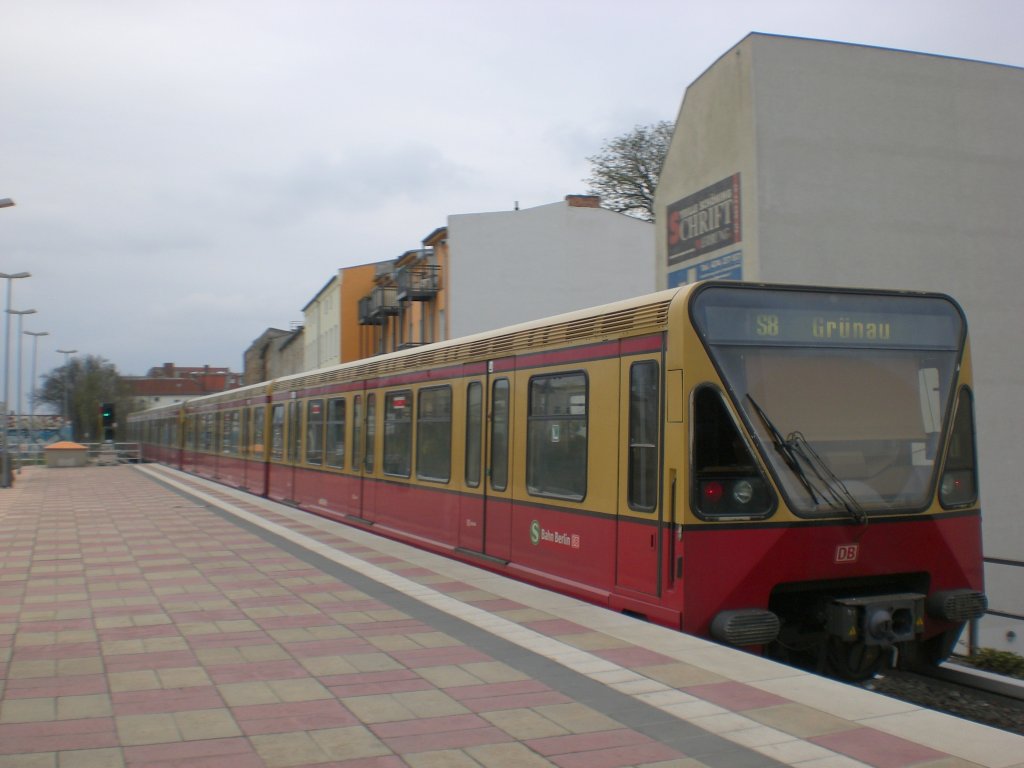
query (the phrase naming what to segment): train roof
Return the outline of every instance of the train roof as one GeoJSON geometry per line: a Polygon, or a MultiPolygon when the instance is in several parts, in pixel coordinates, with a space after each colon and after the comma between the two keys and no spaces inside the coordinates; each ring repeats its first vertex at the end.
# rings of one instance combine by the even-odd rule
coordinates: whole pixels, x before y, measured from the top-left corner
{"type": "Polygon", "coordinates": [[[667,322],[669,305],[678,294],[693,287],[686,286],[479,333],[279,378],[273,382],[274,391],[286,391],[302,389],[327,381],[372,378],[408,370],[474,361],[496,359],[520,352],[592,341],[611,337],[663,330],[667,322]]]}

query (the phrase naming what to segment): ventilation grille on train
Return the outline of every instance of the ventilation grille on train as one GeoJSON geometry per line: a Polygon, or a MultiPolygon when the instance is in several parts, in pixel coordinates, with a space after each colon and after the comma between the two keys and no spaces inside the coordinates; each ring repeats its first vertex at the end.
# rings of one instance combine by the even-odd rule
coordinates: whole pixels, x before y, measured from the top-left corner
{"type": "Polygon", "coordinates": [[[723,611],[715,616],[711,626],[711,634],[717,640],[736,646],[763,645],[774,641],[780,631],[780,620],[773,612],[757,609],[723,611]]]}
{"type": "Polygon", "coordinates": [[[442,367],[446,365],[470,361],[493,360],[523,352],[600,340],[604,337],[636,331],[662,331],[666,323],[671,296],[654,302],[591,316],[573,318],[557,324],[523,328],[499,335],[475,337],[464,341],[442,342],[437,344],[295,376],[276,382],[275,391],[303,390],[327,384],[379,377],[410,370],[442,367]]]}
{"type": "Polygon", "coordinates": [[[984,615],[988,606],[986,594],[977,591],[966,589],[960,589],[941,592],[934,594],[929,598],[927,606],[930,615],[956,622],[964,622],[979,618],[984,615]]]}

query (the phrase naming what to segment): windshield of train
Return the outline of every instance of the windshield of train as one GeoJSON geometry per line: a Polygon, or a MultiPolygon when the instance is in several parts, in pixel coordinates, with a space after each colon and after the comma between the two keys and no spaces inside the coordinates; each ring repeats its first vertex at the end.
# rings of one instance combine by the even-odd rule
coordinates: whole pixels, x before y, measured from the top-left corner
{"type": "Polygon", "coordinates": [[[700,290],[692,303],[692,318],[742,416],[759,441],[761,452],[795,513],[805,515],[848,514],[857,520],[874,511],[925,509],[933,486],[937,456],[965,334],[964,318],[953,302],[940,296],[896,295],[792,289],[766,289],[712,285],[700,290]]]}

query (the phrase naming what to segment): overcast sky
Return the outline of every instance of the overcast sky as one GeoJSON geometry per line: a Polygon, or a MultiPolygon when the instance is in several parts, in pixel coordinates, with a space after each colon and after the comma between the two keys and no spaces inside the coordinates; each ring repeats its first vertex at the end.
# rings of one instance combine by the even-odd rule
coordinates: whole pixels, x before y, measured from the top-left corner
{"type": "MultiPolygon", "coordinates": [[[[38,373],[62,364],[59,348],[103,356],[131,376],[165,363],[242,367],[243,350],[269,326],[287,328],[338,267],[395,258],[445,222],[448,215],[543,205],[586,190],[587,160],[605,140],[643,124],[675,118],[686,86],[750,31],[835,40],[1024,66],[1024,3],[1013,0],[715,0],[511,0],[0,0],[0,198],[14,198],[16,207],[0,210],[0,273],[31,272],[32,278],[13,282],[13,308],[39,310],[23,318],[25,330],[50,332],[39,340],[38,373]]],[[[15,399],[17,317],[11,325],[11,400],[15,399]]],[[[24,336],[23,359],[26,403],[33,339],[24,336]]]]}

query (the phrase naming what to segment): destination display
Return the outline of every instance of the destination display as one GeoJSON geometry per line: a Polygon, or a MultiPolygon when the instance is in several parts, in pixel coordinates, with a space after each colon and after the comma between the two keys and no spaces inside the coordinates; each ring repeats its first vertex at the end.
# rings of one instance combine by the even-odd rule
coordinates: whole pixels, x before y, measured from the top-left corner
{"type": "Polygon", "coordinates": [[[962,333],[962,321],[959,313],[952,304],[940,298],[815,293],[809,292],[754,292],[726,288],[704,290],[694,302],[694,321],[702,335],[712,344],[771,344],[833,346],[871,346],[958,349],[962,333]]]}

